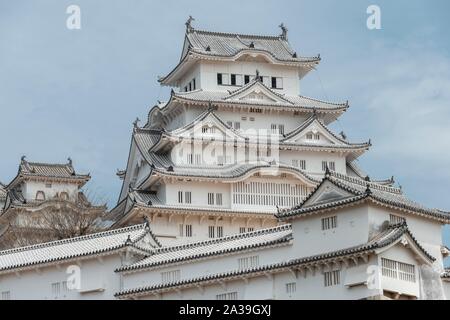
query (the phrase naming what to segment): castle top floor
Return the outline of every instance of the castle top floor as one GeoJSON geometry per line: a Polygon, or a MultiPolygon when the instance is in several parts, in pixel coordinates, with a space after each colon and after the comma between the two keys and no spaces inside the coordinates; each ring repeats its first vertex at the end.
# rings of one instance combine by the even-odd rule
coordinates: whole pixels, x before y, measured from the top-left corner
{"type": "Polygon", "coordinates": [[[257,77],[268,87],[282,94],[295,95],[299,94],[300,79],[315,67],[320,61],[320,56],[314,57],[301,57],[292,49],[287,37],[287,29],[282,23],[280,26],[282,33],[276,36],[270,36],[250,35],[205,31],[194,29],[191,24],[193,19],[191,17],[186,23],[186,33],[180,61],[176,67],[167,75],[159,79],[161,84],[178,88],[182,91],[187,92],[200,89],[207,91],[232,91],[248,83],[257,77]]]}

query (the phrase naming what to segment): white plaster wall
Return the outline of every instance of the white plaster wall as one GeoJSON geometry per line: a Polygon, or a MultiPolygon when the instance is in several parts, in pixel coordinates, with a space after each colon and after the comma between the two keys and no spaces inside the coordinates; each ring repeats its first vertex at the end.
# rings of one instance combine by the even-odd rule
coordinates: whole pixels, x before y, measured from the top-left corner
{"type": "Polygon", "coordinates": [[[238,89],[240,87],[234,86],[221,86],[217,84],[217,73],[239,74],[246,75],[252,75],[251,80],[255,76],[258,69],[261,76],[278,77],[283,77],[283,89],[273,89],[278,93],[290,95],[298,95],[300,82],[298,71],[296,68],[284,66],[278,66],[264,62],[248,62],[244,61],[228,62],[210,62],[202,61],[200,64],[200,69],[201,89],[209,91],[222,91],[238,89]]]}
{"type": "Polygon", "coordinates": [[[43,191],[45,195],[46,200],[52,199],[61,192],[68,192],[69,197],[73,202],[76,198],[78,193],[78,184],[63,183],[55,182],[50,183],[51,187],[46,187],[47,182],[33,181],[25,181],[22,187],[22,192],[26,200],[31,201],[36,200],[36,193],[39,191],[43,191]]]}
{"type": "Polygon", "coordinates": [[[329,214],[318,214],[296,219],[292,221],[293,233],[295,241],[292,249],[295,256],[300,257],[310,256],[321,253],[329,252],[366,243],[368,240],[368,211],[367,207],[359,206],[355,206],[339,212],[333,212],[329,214]],[[337,228],[328,230],[321,230],[321,218],[337,215],[337,228]]]}

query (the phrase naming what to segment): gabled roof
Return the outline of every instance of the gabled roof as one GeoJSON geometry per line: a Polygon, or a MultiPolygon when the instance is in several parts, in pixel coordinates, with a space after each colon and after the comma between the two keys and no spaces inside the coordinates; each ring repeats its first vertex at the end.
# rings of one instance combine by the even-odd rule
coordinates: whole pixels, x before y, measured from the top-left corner
{"type": "Polygon", "coordinates": [[[77,174],[72,164],[70,157],[68,163],[62,164],[55,164],[45,163],[31,162],[27,161],[25,157],[22,157],[19,167],[17,175],[9,184],[7,187],[7,190],[17,183],[17,182],[27,178],[36,179],[40,179],[44,178],[49,179],[58,179],[75,181],[83,185],[90,180],[90,174],[77,174]]]}
{"type": "Polygon", "coordinates": [[[150,256],[132,265],[121,267],[117,271],[125,271],[140,270],[160,266],[165,266],[169,264],[179,263],[194,260],[209,258],[220,255],[240,252],[287,243],[292,239],[292,230],[290,224],[269,228],[247,233],[237,234],[221,238],[210,240],[196,242],[184,245],[165,247],[158,249],[150,256]]]}
{"type": "Polygon", "coordinates": [[[281,210],[276,216],[281,220],[288,220],[298,216],[307,215],[327,210],[331,210],[338,209],[350,204],[361,203],[367,201],[377,204],[393,208],[410,213],[438,220],[443,223],[450,223],[450,213],[435,209],[429,209],[409,199],[405,196],[400,188],[396,188],[370,181],[333,172],[327,171],[325,177],[312,193],[299,205],[290,209],[281,210]],[[328,195],[321,189],[325,184],[329,184],[337,188],[328,195]],[[315,199],[317,201],[310,201],[315,199]]]}
{"type": "Polygon", "coordinates": [[[151,231],[147,223],[129,227],[72,238],[1,251],[0,252],[0,273],[12,270],[23,269],[29,267],[37,267],[61,261],[77,259],[94,255],[104,255],[122,249],[131,248],[143,254],[148,254],[153,250],[161,246],[151,231]]]}
{"type": "MultiPolygon", "coordinates": [[[[245,105],[265,107],[265,106],[289,109],[299,111],[312,112],[314,108],[318,112],[337,112],[342,113],[348,109],[348,102],[340,103],[331,102],[310,98],[305,96],[297,95],[298,96],[281,94],[269,88],[256,79],[233,91],[205,91],[201,89],[185,92],[172,92],[171,100],[175,100],[205,105],[210,102],[221,105],[245,105]],[[269,99],[263,100],[240,99],[245,93],[249,93],[253,90],[257,90],[264,93],[274,101],[270,101],[269,99]]],[[[164,106],[169,105],[170,102],[164,106]]]]}
{"type": "Polygon", "coordinates": [[[212,274],[199,277],[184,279],[167,283],[163,283],[123,290],[115,294],[116,297],[124,299],[138,295],[153,294],[178,289],[188,288],[197,285],[216,283],[226,280],[241,279],[244,277],[252,277],[282,272],[309,268],[329,263],[335,261],[340,261],[347,257],[352,257],[356,258],[379,253],[404,240],[408,242],[408,247],[415,251],[422,261],[431,264],[435,259],[418,243],[409,230],[405,222],[401,224],[391,225],[368,241],[367,243],[339,250],[311,256],[299,258],[273,264],[260,266],[248,269],[240,270],[234,270],[216,274],[212,274]]]}
{"type": "Polygon", "coordinates": [[[254,56],[257,55],[262,56],[264,60],[272,63],[293,66],[302,67],[310,70],[320,62],[320,56],[310,57],[300,57],[291,47],[285,36],[263,36],[214,32],[199,30],[190,27],[186,32],[181,58],[177,66],[167,75],[159,80],[163,85],[173,85],[175,76],[180,71],[199,59],[225,61],[235,61],[246,55],[254,56]]]}

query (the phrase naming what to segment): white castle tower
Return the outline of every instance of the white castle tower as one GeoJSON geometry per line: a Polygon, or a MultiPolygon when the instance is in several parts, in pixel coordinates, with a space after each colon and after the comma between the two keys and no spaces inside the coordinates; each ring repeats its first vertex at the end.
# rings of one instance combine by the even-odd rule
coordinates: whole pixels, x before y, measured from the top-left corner
{"type": "Polygon", "coordinates": [[[162,243],[186,242],[251,231],[277,225],[274,215],[279,209],[292,207],[300,203],[323,178],[326,168],[344,175],[363,177],[353,162],[369,148],[370,142],[352,143],[330,131],[327,127],[348,109],[348,102],[334,103],[306,97],[300,94],[300,80],[319,64],[321,57],[302,57],[294,51],[288,41],[286,26],[280,25],[282,33],[276,36],[261,36],[221,33],[197,30],[192,27],[190,18],[186,24],[186,33],[180,61],[169,74],[159,79],[161,85],[173,87],[169,101],[157,105],[150,111],[147,123],[142,127],[134,123],[130,152],[126,170],[117,172],[123,183],[118,206],[111,212],[110,219],[114,227],[140,223],[145,215],[151,222],[152,228],[162,243]]]}

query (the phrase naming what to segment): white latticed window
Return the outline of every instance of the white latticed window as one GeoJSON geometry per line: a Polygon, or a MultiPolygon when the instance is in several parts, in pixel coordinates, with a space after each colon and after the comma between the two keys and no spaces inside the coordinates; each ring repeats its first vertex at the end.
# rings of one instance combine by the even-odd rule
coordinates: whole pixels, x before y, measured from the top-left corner
{"type": "Polygon", "coordinates": [[[185,194],[185,203],[190,204],[191,204],[192,199],[192,195],[190,191],[186,191],[185,194]]]}
{"type": "Polygon", "coordinates": [[[393,224],[403,223],[405,220],[405,218],[392,214],[388,215],[390,216],[390,223],[393,224]]]}
{"type": "Polygon", "coordinates": [[[284,183],[256,182],[238,182],[233,185],[233,203],[236,204],[252,205],[271,206],[277,206],[292,207],[304,200],[307,195],[307,188],[305,185],[284,183]]]}
{"type": "Polygon", "coordinates": [[[216,205],[222,205],[222,193],[217,193],[216,196],[216,205]]]}
{"type": "Polygon", "coordinates": [[[297,167],[303,170],[306,170],[306,160],[302,160],[294,159],[292,161],[292,166],[297,167]]]}
{"type": "Polygon", "coordinates": [[[216,300],[237,300],[238,296],[238,293],[236,292],[228,292],[230,293],[225,293],[216,295],[216,300]]]}
{"type": "Polygon", "coordinates": [[[182,191],[178,191],[178,203],[183,203],[183,193],[182,191]]]}
{"type": "Polygon", "coordinates": [[[381,258],[382,268],[382,275],[393,279],[397,279],[410,282],[416,282],[415,271],[415,266],[410,264],[400,262],[384,258],[381,258]]]}
{"type": "Polygon", "coordinates": [[[169,283],[174,282],[180,280],[180,274],[181,276],[180,270],[174,270],[172,271],[162,272],[161,275],[161,279],[162,283],[169,283]]]}
{"type": "Polygon", "coordinates": [[[214,193],[208,193],[208,205],[214,205],[214,193]]]}
{"type": "Polygon", "coordinates": [[[333,217],[329,217],[323,218],[321,220],[322,230],[326,230],[333,229],[337,227],[337,216],[331,216],[333,217]]]}
{"type": "Polygon", "coordinates": [[[259,256],[250,256],[252,257],[239,258],[238,261],[238,269],[241,270],[252,268],[259,266],[259,256]]]}
{"type": "Polygon", "coordinates": [[[51,285],[52,295],[56,297],[60,295],[60,293],[61,287],[59,282],[55,283],[52,283],[51,285]]]}
{"type": "Polygon", "coordinates": [[[213,226],[209,226],[208,229],[208,237],[211,238],[215,238],[215,227],[213,226]]]}
{"type": "Polygon", "coordinates": [[[326,287],[338,285],[340,284],[340,270],[334,270],[336,271],[324,272],[324,286],[326,287]]]}

